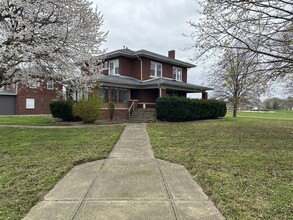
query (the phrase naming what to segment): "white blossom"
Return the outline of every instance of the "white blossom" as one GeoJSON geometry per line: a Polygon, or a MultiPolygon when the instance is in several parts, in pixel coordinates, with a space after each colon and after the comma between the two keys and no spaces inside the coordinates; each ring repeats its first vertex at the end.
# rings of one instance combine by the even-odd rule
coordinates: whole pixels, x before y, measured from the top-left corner
{"type": "MultiPolygon", "coordinates": [[[[103,23],[103,16],[98,10],[93,8],[91,2],[87,0],[0,0],[0,85],[9,82],[26,81],[33,75],[39,74],[39,77],[55,79],[61,81],[78,81],[82,84],[87,85],[94,80],[94,76],[100,71],[97,67],[95,73],[87,72],[87,75],[81,73],[81,69],[86,62],[88,66],[96,65],[101,61],[94,58],[104,54],[99,48],[105,40],[107,34],[100,29],[103,23]],[[37,70],[33,74],[29,71],[33,68],[37,70]]],[[[88,72],[92,69],[88,67],[88,72]]]]}

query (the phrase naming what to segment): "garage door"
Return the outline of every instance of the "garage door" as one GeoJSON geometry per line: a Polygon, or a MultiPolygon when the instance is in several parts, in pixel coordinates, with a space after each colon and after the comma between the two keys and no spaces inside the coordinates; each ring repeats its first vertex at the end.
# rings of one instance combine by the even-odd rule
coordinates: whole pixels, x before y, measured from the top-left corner
{"type": "Polygon", "coordinates": [[[16,113],[16,96],[10,95],[0,95],[0,115],[15,115],[16,113]]]}

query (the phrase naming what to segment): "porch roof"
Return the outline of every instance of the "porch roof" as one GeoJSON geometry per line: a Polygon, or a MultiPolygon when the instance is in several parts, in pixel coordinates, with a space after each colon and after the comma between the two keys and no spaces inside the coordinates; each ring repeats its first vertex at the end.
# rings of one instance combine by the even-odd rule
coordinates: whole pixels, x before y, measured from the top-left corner
{"type": "Polygon", "coordinates": [[[143,81],[141,81],[131,77],[120,76],[110,75],[105,75],[101,74],[99,77],[99,86],[120,87],[118,88],[140,89],[158,89],[160,88],[165,89],[169,89],[183,91],[190,93],[204,92],[208,90],[214,90],[211,88],[205,87],[188,83],[186,83],[167,78],[156,78],[143,81]]]}

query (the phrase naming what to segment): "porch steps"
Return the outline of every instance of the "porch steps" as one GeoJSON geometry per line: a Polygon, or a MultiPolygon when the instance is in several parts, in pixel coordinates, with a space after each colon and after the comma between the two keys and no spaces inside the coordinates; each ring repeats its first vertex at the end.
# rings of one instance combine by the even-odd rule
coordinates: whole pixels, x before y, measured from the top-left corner
{"type": "Polygon", "coordinates": [[[140,108],[136,108],[132,113],[128,122],[131,123],[145,123],[149,122],[156,121],[156,112],[155,108],[145,108],[147,109],[140,108]]]}

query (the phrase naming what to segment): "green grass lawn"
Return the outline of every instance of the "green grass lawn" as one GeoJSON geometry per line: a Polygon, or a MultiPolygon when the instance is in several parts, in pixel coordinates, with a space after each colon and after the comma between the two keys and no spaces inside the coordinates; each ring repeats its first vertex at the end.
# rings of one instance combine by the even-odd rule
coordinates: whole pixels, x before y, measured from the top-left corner
{"type": "Polygon", "coordinates": [[[34,126],[42,125],[40,126],[47,125],[55,125],[57,124],[53,121],[57,119],[55,119],[51,116],[0,116],[0,125],[36,125],[34,126]]]}
{"type": "Polygon", "coordinates": [[[227,219],[292,219],[293,215],[293,178],[293,112],[286,112],[279,115],[275,114],[274,120],[269,120],[271,115],[264,119],[264,115],[269,115],[269,113],[263,114],[252,113],[251,117],[245,112],[245,117],[233,118],[229,115],[223,119],[202,121],[186,123],[154,123],[147,126],[153,148],[156,157],[182,164],[188,169],[195,179],[214,202],[227,219]]]}
{"type": "MultiPolygon", "coordinates": [[[[260,118],[265,119],[282,120],[293,120],[293,111],[287,110],[283,110],[281,111],[277,111],[259,112],[255,111],[247,112],[243,111],[237,112],[237,117],[243,118],[241,117],[252,118],[260,118]]],[[[228,116],[232,116],[232,112],[228,112],[227,115],[228,116]]]]}
{"type": "Polygon", "coordinates": [[[123,130],[124,126],[116,125],[110,125],[108,126],[96,126],[81,128],[46,129],[20,128],[0,128],[0,219],[21,219],[38,200],[43,194],[53,187],[55,183],[75,165],[81,163],[106,158],[121,134],[123,130]]]}

